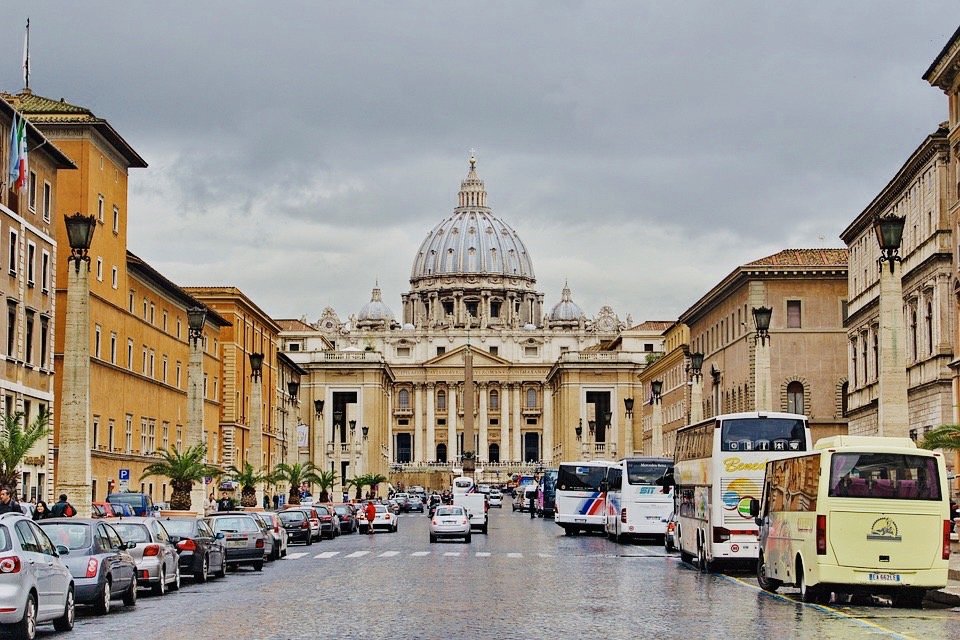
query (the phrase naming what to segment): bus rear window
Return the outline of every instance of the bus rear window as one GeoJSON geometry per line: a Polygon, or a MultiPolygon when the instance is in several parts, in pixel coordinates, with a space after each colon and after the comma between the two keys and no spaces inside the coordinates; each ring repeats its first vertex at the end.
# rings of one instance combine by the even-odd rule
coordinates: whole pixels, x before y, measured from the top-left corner
{"type": "Polygon", "coordinates": [[[730,419],[722,421],[721,440],[721,451],[788,451],[793,452],[806,450],[806,426],[803,420],[784,418],[746,418],[730,419]]]}
{"type": "Polygon", "coordinates": [[[567,491],[575,490],[588,491],[599,491],[601,481],[605,478],[607,467],[599,466],[561,465],[558,472],[557,482],[556,486],[558,490],[567,491]]]}
{"type": "Polygon", "coordinates": [[[837,453],[832,457],[829,497],[852,497],[878,499],[925,500],[940,501],[942,497],[936,458],[929,456],[877,453],[837,453]]]}
{"type": "Polygon", "coordinates": [[[668,471],[672,469],[672,465],[666,463],[654,464],[646,462],[634,461],[627,461],[627,471],[628,483],[632,485],[654,485],[655,481],[663,477],[668,471]]]}

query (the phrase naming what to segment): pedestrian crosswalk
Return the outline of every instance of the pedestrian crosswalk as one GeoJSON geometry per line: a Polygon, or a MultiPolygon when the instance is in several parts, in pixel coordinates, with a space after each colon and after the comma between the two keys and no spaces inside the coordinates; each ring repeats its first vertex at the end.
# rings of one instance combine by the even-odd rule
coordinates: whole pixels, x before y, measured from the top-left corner
{"type": "MultiPolygon", "coordinates": [[[[515,551],[503,552],[459,550],[451,551],[439,548],[431,551],[411,551],[389,550],[380,551],[360,550],[350,552],[328,551],[318,553],[304,552],[289,552],[285,560],[295,560],[310,559],[321,560],[371,558],[384,559],[402,557],[422,558],[427,557],[472,558],[496,558],[519,559],[532,558],[545,559],[566,557],[565,555],[540,552],[519,552],[515,551]]],[[[632,548],[620,554],[601,554],[601,557],[614,558],[618,557],[635,558],[657,558],[672,557],[672,555],[656,548],[647,549],[641,548],[632,548]]]]}

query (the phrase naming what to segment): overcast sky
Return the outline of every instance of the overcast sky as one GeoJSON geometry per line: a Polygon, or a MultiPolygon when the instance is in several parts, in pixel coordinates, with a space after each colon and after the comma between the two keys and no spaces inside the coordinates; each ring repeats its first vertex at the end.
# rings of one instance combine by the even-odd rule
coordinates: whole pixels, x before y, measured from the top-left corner
{"type": "Polygon", "coordinates": [[[861,212],[921,141],[947,117],[946,96],[920,78],[960,23],[960,2],[901,2],[499,2],[57,2],[36,0],[5,6],[1,43],[0,89],[19,91],[24,22],[31,18],[31,87],[36,93],[87,107],[110,122],[151,166],[130,172],[129,248],[179,285],[236,285],[272,317],[317,319],[327,305],[345,319],[365,304],[377,279],[392,310],[399,314],[415,254],[429,230],[451,213],[473,148],[492,210],[525,241],[548,309],[558,301],[565,280],[589,317],[608,303],[621,318],[673,320],[736,266],[786,248],[838,247],[840,231],[861,212]]]}

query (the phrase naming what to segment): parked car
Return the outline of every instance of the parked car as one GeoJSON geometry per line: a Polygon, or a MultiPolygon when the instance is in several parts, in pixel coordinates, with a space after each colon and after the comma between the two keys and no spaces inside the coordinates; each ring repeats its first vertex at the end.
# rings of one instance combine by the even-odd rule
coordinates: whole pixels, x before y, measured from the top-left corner
{"type": "Polygon", "coordinates": [[[430,542],[435,543],[439,538],[456,537],[463,538],[465,543],[471,543],[471,526],[469,517],[465,508],[460,505],[441,505],[435,511],[430,521],[430,542]]]}
{"type": "Polygon", "coordinates": [[[332,506],[340,521],[340,529],[341,533],[351,534],[357,531],[358,527],[356,513],[352,505],[348,504],[339,504],[332,506]]]}
{"type": "Polygon", "coordinates": [[[309,522],[311,530],[312,540],[318,541],[321,540],[321,531],[319,514],[314,506],[310,505],[305,506],[301,505],[292,505],[287,507],[287,510],[300,510],[304,512],[309,522]]]}
{"type": "Polygon", "coordinates": [[[188,516],[165,517],[162,522],[179,553],[179,563],[181,575],[193,576],[196,582],[206,582],[211,575],[222,579],[226,573],[226,553],[223,533],[215,534],[207,523],[200,517],[188,516]]]}
{"type": "Polygon", "coordinates": [[[264,552],[267,542],[267,536],[263,531],[261,526],[252,514],[240,512],[219,512],[210,516],[205,519],[215,534],[224,532],[227,563],[230,566],[251,565],[255,571],[262,571],[264,563],[264,552]]]}
{"type": "Polygon", "coordinates": [[[180,572],[177,548],[171,541],[168,533],[159,520],[151,517],[134,517],[119,519],[112,525],[126,543],[135,542],[136,546],[129,550],[136,563],[138,575],[138,586],[145,588],[150,588],[155,595],[165,595],[168,589],[177,591],[180,586],[180,572]]]}
{"type": "Polygon", "coordinates": [[[326,537],[332,539],[340,535],[340,524],[339,519],[332,507],[320,505],[314,507],[318,515],[320,522],[321,538],[326,537]]]}
{"type": "MultiPolygon", "coordinates": [[[[375,532],[378,529],[385,529],[389,532],[397,532],[398,528],[398,516],[388,510],[387,506],[382,504],[376,504],[376,514],[372,525],[375,532]]],[[[371,525],[367,521],[365,513],[362,508],[358,513],[359,533],[367,533],[368,529],[371,525]]]]}
{"type": "Polygon", "coordinates": [[[398,500],[394,498],[395,499],[390,499],[386,502],[386,506],[390,512],[398,516],[402,509],[398,500]]]}
{"type": "Polygon", "coordinates": [[[127,504],[133,509],[134,515],[141,517],[152,517],[159,508],[153,504],[151,497],[147,494],[131,492],[120,492],[108,494],[106,502],[113,504],[127,504]]]}
{"type": "Polygon", "coordinates": [[[287,533],[289,543],[300,541],[304,542],[308,546],[313,544],[313,536],[310,522],[304,509],[287,509],[279,513],[278,516],[287,533]]]}
{"type": "Polygon", "coordinates": [[[288,536],[285,528],[280,521],[277,512],[271,511],[263,511],[257,513],[266,521],[269,526],[273,544],[272,547],[272,560],[277,560],[287,555],[288,547],[288,536]]]}
{"type": "Polygon", "coordinates": [[[411,496],[407,503],[407,512],[413,512],[424,513],[425,508],[422,499],[418,496],[411,496]]]}
{"type": "Polygon", "coordinates": [[[0,515],[0,630],[20,638],[34,638],[37,623],[52,622],[57,631],[68,631],[73,628],[75,615],[75,585],[70,571],[59,555],[69,553],[66,547],[57,547],[37,524],[18,511],[0,515]]]}
{"type": "Polygon", "coordinates": [[[492,489],[488,495],[488,503],[490,507],[502,508],[503,501],[503,497],[502,492],[498,489],[492,489]]]}
{"type": "Polygon", "coordinates": [[[128,551],[128,546],[114,528],[98,519],[73,517],[48,519],[37,522],[55,545],[66,547],[70,552],[61,557],[73,577],[75,588],[75,603],[81,605],[91,605],[96,613],[100,615],[110,612],[113,598],[122,598],[125,605],[132,606],[136,604],[137,596],[136,562],[128,551]]]}

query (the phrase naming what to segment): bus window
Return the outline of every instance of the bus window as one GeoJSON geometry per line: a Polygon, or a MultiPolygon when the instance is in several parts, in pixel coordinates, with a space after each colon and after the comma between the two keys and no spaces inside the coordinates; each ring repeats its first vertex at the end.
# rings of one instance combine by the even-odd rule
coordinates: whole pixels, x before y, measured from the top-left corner
{"type": "Polygon", "coordinates": [[[640,461],[627,461],[627,480],[630,485],[654,485],[658,479],[662,478],[672,470],[672,465],[665,462],[661,463],[646,462],[640,461]]]}
{"type": "Polygon", "coordinates": [[[738,418],[724,420],[722,424],[721,437],[721,451],[806,451],[805,426],[803,420],[788,418],[738,418]]]}
{"type": "Polygon", "coordinates": [[[879,453],[836,453],[832,458],[829,497],[862,497],[913,500],[942,500],[936,461],[934,457],[879,453]]]}
{"type": "Polygon", "coordinates": [[[557,488],[564,491],[575,491],[579,490],[594,491],[599,490],[601,481],[605,479],[607,468],[606,466],[592,466],[568,465],[564,464],[559,467],[557,481],[557,488]]]}

